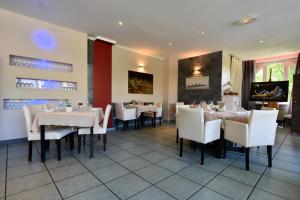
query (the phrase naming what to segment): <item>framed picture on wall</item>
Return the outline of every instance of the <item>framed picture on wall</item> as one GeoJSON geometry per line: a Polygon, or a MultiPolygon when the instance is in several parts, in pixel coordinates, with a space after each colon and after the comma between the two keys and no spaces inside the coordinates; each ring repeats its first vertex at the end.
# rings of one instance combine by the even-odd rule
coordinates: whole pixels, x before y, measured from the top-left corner
{"type": "Polygon", "coordinates": [[[198,76],[196,77],[190,77],[186,78],[186,85],[185,89],[188,90],[204,90],[209,89],[209,76],[198,76]]]}
{"type": "Polygon", "coordinates": [[[128,93],[133,94],[153,94],[153,74],[144,73],[133,71],[128,71],[128,93]]]}

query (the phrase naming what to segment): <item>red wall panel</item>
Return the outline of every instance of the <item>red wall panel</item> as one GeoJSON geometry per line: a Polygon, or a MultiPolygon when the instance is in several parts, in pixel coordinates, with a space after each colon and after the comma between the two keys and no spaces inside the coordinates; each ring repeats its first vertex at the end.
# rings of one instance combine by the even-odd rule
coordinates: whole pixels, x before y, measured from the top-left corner
{"type": "MultiPolygon", "coordinates": [[[[94,101],[93,103],[94,107],[102,107],[104,112],[107,104],[111,104],[112,100],[112,48],[112,44],[104,41],[99,40],[95,40],[94,45],[94,78],[93,82],[94,86],[94,101]]],[[[112,123],[111,116],[108,124],[108,128],[112,126],[112,123]]]]}

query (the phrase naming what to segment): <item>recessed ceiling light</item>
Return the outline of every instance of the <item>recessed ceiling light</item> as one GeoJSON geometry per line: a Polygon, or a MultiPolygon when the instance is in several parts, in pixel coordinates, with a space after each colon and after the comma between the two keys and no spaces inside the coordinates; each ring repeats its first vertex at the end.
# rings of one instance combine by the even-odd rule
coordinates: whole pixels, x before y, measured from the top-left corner
{"type": "Polygon", "coordinates": [[[202,31],[201,34],[204,35],[206,33],[202,31]]]}
{"type": "Polygon", "coordinates": [[[265,42],[262,40],[258,42],[261,44],[265,42]]]}
{"type": "Polygon", "coordinates": [[[168,43],[170,46],[174,44],[171,42],[168,43]]]}
{"type": "Polygon", "coordinates": [[[257,15],[253,15],[253,16],[246,17],[235,21],[231,24],[235,25],[245,25],[253,22],[257,20],[257,15]]]}
{"type": "Polygon", "coordinates": [[[118,23],[119,26],[122,26],[123,24],[122,20],[121,22],[120,20],[118,23]]]}

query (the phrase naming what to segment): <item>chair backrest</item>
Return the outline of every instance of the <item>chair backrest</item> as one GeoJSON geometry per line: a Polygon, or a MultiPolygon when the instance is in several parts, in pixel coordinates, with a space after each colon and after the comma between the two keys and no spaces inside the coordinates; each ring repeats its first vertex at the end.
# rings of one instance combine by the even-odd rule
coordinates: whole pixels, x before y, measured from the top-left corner
{"type": "Polygon", "coordinates": [[[45,106],[42,104],[40,105],[32,105],[28,106],[28,105],[23,106],[23,110],[24,114],[26,127],[27,135],[31,134],[31,129],[33,121],[34,118],[36,113],[38,112],[42,112],[43,111],[45,106]]]}
{"type": "Polygon", "coordinates": [[[278,110],[252,110],[251,113],[249,121],[249,139],[248,137],[249,145],[251,146],[270,145],[274,145],[277,125],[276,121],[278,113],[278,110]]]}
{"type": "Polygon", "coordinates": [[[103,109],[99,108],[91,108],[90,110],[94,112],[96,112],[99,122],[100,123],[102,119],[103,115],[103,112],[100,111],[103,109]]]}
{"type": "Polygon", "coordinates": [[[104,131],[106,131],[109,118],[109,117],[111,110],[112,107],[111,104],[108,104],[106,107],[104,117],[103,123],[103,127],[102,128],[106,130],[104,131]]]}
{"type": "Polygon", "coordinates": [[[162,116],[163,106],[162,108],[162,103],[158,102],[154,104],[156,105],[154,106],[157,106],[157,110],[156,117],[161,117],[162,116]]]}
{"type": "Polygon", "coordinates": [[[189,105],[180,104],[176,105],[176,114],[178,114],[178,109],[181,108],[190,108],[190,105],[189,105]]]}
{"type": "Polygon", "coordinates": [[[184,102],[176,102],[176,105],[184,105],[184,102]]]}
{"type": "Polygon", "coordinates": [[[179,128],[178,126],[179,132],[179,137],[182,138],[203,143],[204,139],[204,118],[203,109],[201,108],[196,108],[196,109],[180,107],[178,110],[179,128]]]}
{"type": "Polygon", "coordinates": [[[117,103],[115,103],[115,114],[117,119],[123,119],[124,115],[124,106],[122,102],[121,103],[119,102],[117,103]]]}

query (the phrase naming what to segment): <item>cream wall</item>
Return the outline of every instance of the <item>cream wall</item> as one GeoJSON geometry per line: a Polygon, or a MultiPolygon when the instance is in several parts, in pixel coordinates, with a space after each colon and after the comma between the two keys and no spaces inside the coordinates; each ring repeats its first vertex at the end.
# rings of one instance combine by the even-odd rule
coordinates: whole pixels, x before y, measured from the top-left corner
{"type": "Polygon", "coordinates": [[[24,120],[22,111],[3,110],[3,98],[21,99],[25,98],[54,99],[70,99],[74,104],[87,101],[87,34],[75,31],[51,24],[38,20],[10,12],[0,9],[0,22],[1,26],[0,33],[0,118],[0,140],[16,139],[26,137],[24,120]],[[62,73],[43,70],[30,69],[22,67],[9,66],[9,56],[10,54],[28,57],[46,59],[61,62],[73,64],[73,72],[69,73],[62,73]],[[48,91],[28,89],[16,89],[16,77],[32,78],[56,80],[69,81],[77,82],[78,91],[48,91]],[[33,40],[33,33],[38,30],[46,31],[54,38],[55,44],[54,48],[46,50],[39,48],[33,40]]]}
{"type": "Polygon", "coordinates": [[[163,102],[163,88],[164,60],[147,56],[140,54],[134,52],[126,48],[115,45],[112,50],[112,102],[128,102],[132,100],[142,101],[159,102],[163,102]],[[143,94],[128,94],[128,70],[148,73],[153,74],[153,95],[143,94]],[[138,64],[144,64],[145,66],[143,70],[139,69],[138,64]]]}

